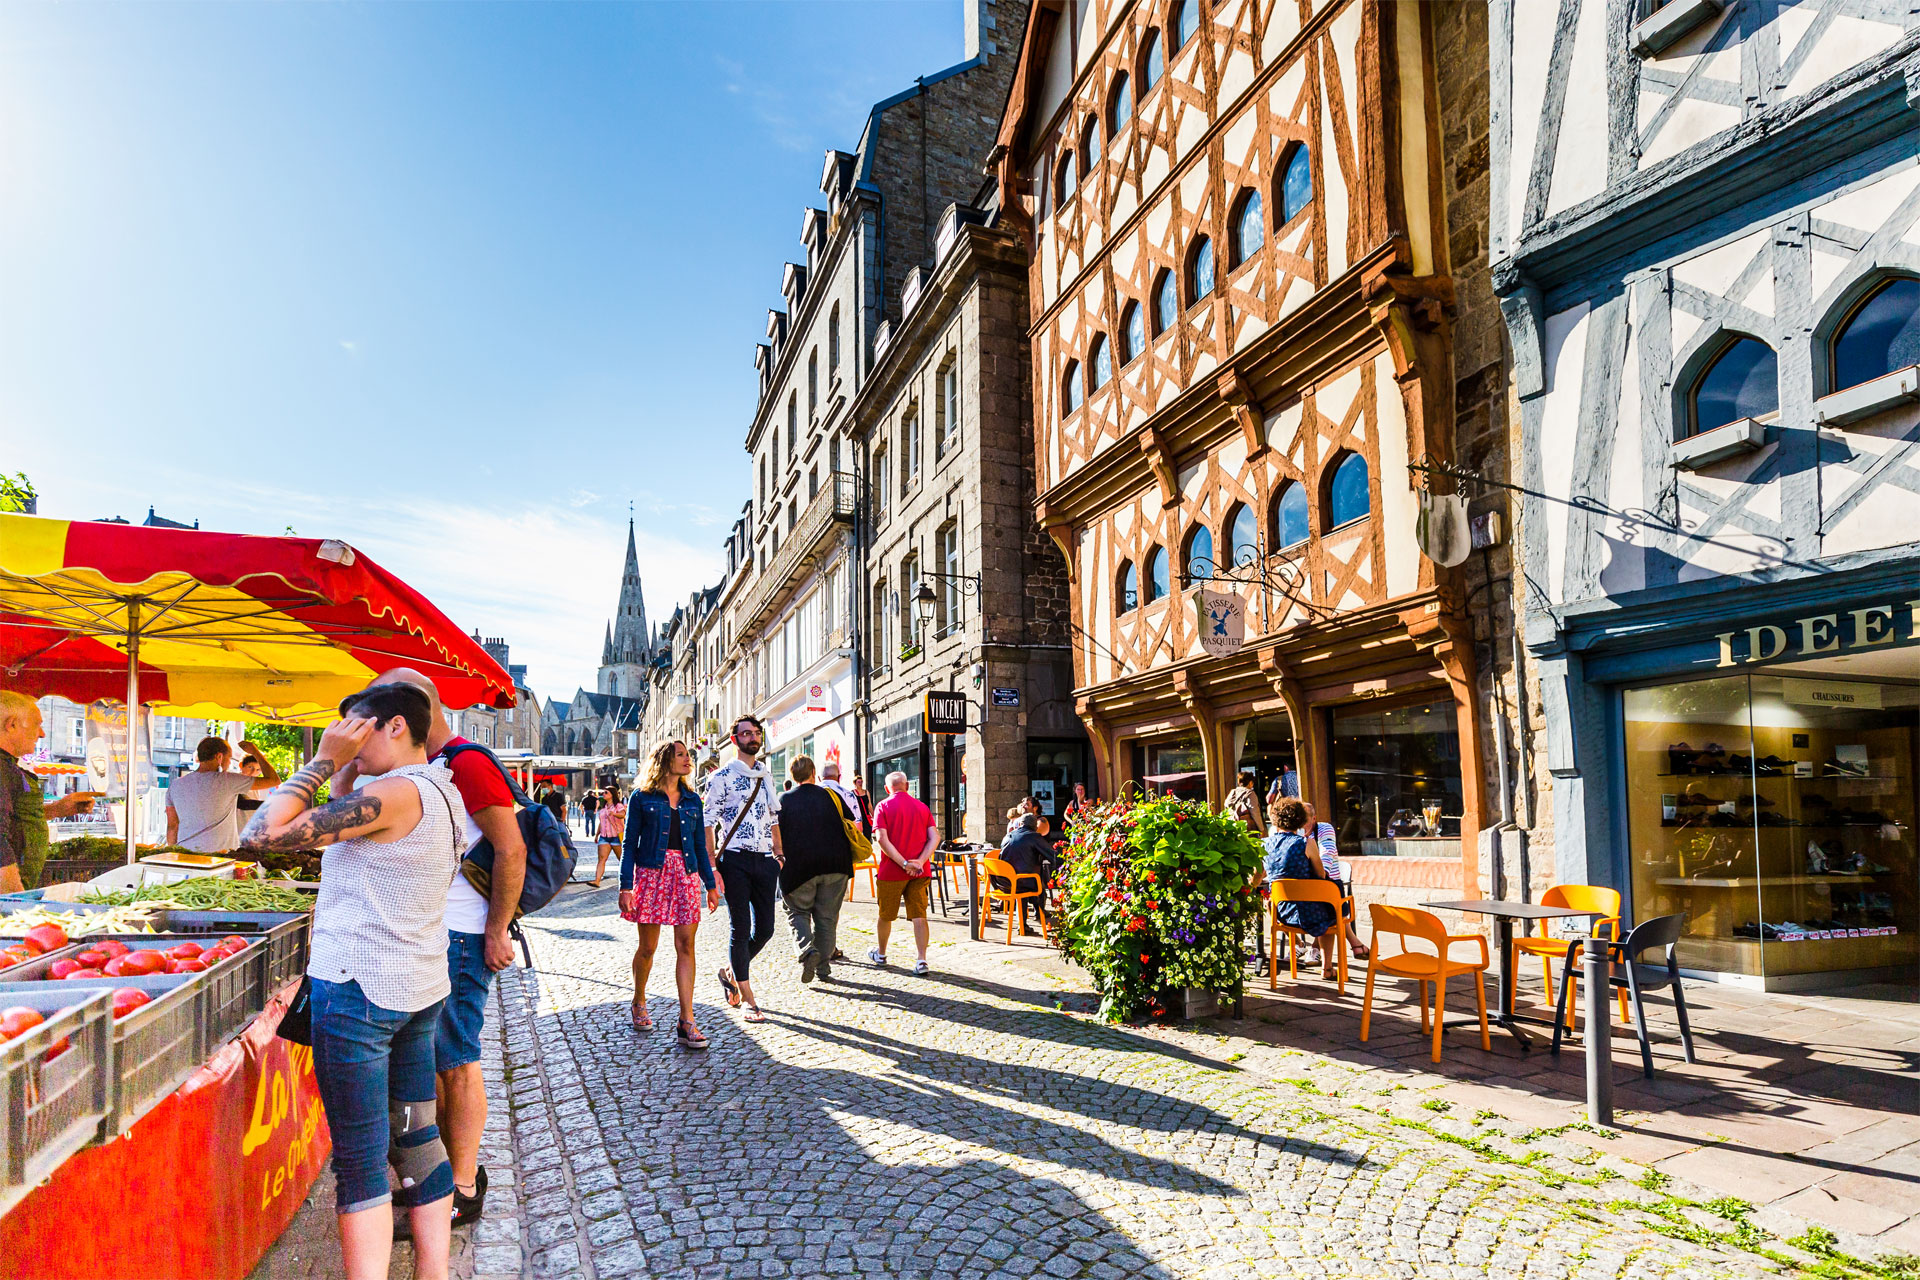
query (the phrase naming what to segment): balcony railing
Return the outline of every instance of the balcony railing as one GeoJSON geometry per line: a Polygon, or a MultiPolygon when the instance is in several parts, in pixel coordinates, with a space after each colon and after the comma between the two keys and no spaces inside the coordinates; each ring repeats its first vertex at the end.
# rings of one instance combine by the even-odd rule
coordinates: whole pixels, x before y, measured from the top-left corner
{"type": "Polygon", "coordinates": [[[814,565],[824,547],[840,525],[850,525],[856,513],[857,493],[854,476],[845,472],[832,472],[821,489],[800,514],[766,568],[747,590],[736,613],[736,636],[743,641],[755,632],[765,618],[814,565]]]}

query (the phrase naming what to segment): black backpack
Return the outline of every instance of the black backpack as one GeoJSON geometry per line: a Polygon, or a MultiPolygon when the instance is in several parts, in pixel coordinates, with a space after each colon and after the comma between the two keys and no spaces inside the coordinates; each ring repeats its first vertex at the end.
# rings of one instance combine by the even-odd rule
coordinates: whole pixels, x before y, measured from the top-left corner
{"type": "MultiPolygon", "coordinates": [[[[471,742],[448,746],[438,758],[449,763],[462,752],[477,751],[485,755],[501,773],[519,808],[515,816],[526,850],[526,868],[516,917],[540,910],[557,896],[573,874],[579,855],[567,827],[545,805],[532,802],[489,748],[471,742]]],[[[483,898],[489,898],[495,850],[484,837],[466,855],[460,870],[483,898]]]]}

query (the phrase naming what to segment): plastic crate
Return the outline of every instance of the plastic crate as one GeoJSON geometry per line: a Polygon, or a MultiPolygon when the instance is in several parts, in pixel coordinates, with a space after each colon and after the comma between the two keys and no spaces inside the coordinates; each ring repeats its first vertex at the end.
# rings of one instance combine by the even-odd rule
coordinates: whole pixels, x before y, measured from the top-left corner
{"type": "Polygon", "coordinates": [[[55,961],[71,958],[85,947],[83,943],[71,943],[66,947],[43,954],[32,959],[0,970],[0,983],[39,981],[45,978],[48,969],[55,961]]]}
{"type": "Polygon", "coordinates": [[[4,993],[0,1007],[27,1006],[41,1011],[47,1020],[41,1026],[0,1045],[0,1215],[6,1212],[73,1154],[96,1139],[111,1110],[114,1054],[110,992],[98,989],[69,990],[56,987],[4,993]],[[48,1050],[64,1036],[69,1048],[51,1061],[46,1060],[48,1050]]]}
{"type": "Polygon", "coordinates": [[[101,1137],[108,1140],[125,1134],[138,1120],[181,1085],[212,1051],[204,1030],[204,973],[89,979],[30,984],[0,984],[0,1006],[23,1001],[17,997],[74,990],[103,993],[108,1002],[112,1054],[106,1118],[101,1137]],[[112,991],[129,987],[146,991],[153,1001],[118,1020],[110,1019],[112,991]]]}
{"type": "Polygon", "coordinates": [[[175,934],[224,936],[228,934],[243,936],[264,932],[269,949],[267,982],[269,993],[304,974],[309,958],[313,917],[311,912],[238,912],[170,910],[154,926],[175,934]]]}
{"type": "Polygon", "coordinates": [[[117,867],[126,865],[124,857],[108,859],[81,859],[51,858],[43,865],[40,877],[41,888],[53,884],[88,881],[117,867]]]}

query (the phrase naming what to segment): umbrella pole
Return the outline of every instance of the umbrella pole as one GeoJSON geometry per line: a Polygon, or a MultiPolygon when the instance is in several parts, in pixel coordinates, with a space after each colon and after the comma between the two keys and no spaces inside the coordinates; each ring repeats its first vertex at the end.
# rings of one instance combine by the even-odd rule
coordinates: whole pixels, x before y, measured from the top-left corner
{"type": "Polygon", "coordinates": [[[136,775],[139,693],[139,638],[140,600],[128,600],[127,643],[128,669],[126,703],[127,723],[126,747],[127,753],[125,772],[126,862],[130,866],[136,862],[136,775]]]}

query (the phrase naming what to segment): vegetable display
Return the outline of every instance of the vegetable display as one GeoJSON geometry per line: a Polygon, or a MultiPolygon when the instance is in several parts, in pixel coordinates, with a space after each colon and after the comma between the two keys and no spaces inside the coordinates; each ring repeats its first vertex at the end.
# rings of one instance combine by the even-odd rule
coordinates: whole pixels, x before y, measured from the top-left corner
{"type": "Polygon", "coordinates": [[[314,895],[256,881],[203,877],[166,884],[156,884],[114,893],[82,893],[80,902],[127,908],[137,907],[257,912],[307,912],[314,909],[314,895]]]}
{"type": "Polygon", "coordinates": [[[288,851],[284,852],[262,852],[254,855],[263,874],[304,882],[318,882],[321,876],[322,854],[314,852],[288,851]]]}
{"type": "Polygon", "coordinates": [[[155,902],[132,904],[124,899],[111,911],[84,913],[35,908],[0,915],[0,937],[21,938],[38,926],[56,925],[71,939],[95,935],[152,932],[152,919],[167,904],[155,902]]]}

